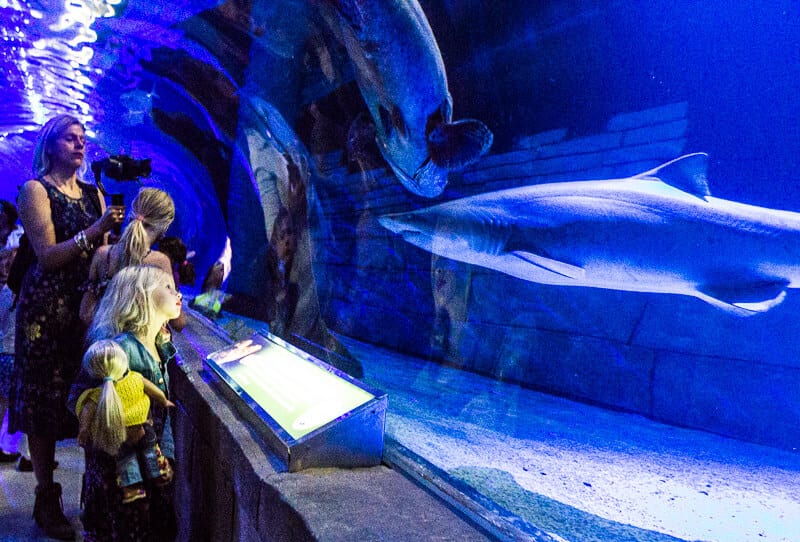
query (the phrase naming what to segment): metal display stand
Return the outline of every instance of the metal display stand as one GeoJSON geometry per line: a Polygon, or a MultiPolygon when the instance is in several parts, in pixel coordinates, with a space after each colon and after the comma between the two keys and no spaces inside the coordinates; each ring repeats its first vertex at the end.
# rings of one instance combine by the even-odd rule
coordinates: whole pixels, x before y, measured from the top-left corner
{"type": "Polygon", "coordinates": [[[270,446],[286,463],[290,472],[313,467],[362,467],[380,465],[383,451],[387,395],[364,384],[324,362],[268,333],[257,333],[224,349],[211,353],[205,360],[206,367],[221,380],[220,388],[236,409],[265,439],[270,446]]]}

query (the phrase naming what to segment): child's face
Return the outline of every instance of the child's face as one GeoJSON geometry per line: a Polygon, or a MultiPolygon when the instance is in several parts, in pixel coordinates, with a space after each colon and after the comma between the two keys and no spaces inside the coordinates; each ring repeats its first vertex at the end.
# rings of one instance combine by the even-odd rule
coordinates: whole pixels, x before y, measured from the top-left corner
{"type": "Polygon", "coordinates": [[[282,219],[277,230],[276,249],[278,253],[278,257],[282,260],[288,259],[293,256],[297,245],[297,241],[292,224],[291,218],[285,217],[287,218],[282,219]]]}
{"type": "Polygon", "coordinates": [[[178,317],[181,313],[182,301],[182,295],[176,289],[172,277],[167,277],[153,292],[153,302],[155,310],[157,316],[162,317],[166,320],[170,320],[178,317]]]}

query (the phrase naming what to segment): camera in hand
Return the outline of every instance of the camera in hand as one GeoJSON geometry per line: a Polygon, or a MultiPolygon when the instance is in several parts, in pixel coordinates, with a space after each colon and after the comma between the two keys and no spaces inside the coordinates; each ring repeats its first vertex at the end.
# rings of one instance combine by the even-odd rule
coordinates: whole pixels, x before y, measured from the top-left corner
{"type": "Polygon", "coordinates": [[[141,177],[147,177],[151,175],[151,159],[135,159],[126,155],[114,155],[99,161],[92,161],[92,169],[96,175],[100,172],[115,180],[124,181],[135,180],[141,177]]]}

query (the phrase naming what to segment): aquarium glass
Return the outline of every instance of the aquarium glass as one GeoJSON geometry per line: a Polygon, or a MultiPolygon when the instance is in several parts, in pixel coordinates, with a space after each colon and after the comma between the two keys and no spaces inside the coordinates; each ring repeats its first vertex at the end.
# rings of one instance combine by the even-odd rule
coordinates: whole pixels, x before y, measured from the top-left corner
{"type": "Polygon", "coordinates": [[[29,173],[35,131],[48,117],[67,110],[86,122],[91,161],[117,155],[152,159],[152,176],[133,182],[101,177],[108,189],[130,200],[141,185],[165,187],[176,200],[177,218],[169,233],[185,240],[197,279],[181,286],[209,318],[262,322],[270,332],[389,395],[386,438],[440,473],[440,490],[487,510],[484,526],[525,538],[541,531],[566,540],[791,540],[800,530],[798,436],[800,419],[800,201],[800,15],[797,2],[527,0],[215,1],[40,2],[0,1],[3,102],[0,118],[0,197],[12,200],[29,173]]]}

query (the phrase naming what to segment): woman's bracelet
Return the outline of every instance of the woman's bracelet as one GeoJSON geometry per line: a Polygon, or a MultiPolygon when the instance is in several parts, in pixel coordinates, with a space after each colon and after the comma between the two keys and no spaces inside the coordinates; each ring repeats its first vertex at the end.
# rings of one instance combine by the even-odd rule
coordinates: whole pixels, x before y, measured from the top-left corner
{"type": "Polygon", "coordinates": [[[91,251],[93,247],[87,238],[84,230],[80,230],[73,238],[73,240],[79,249],[83,252],[87,253],[91,251]]]}

